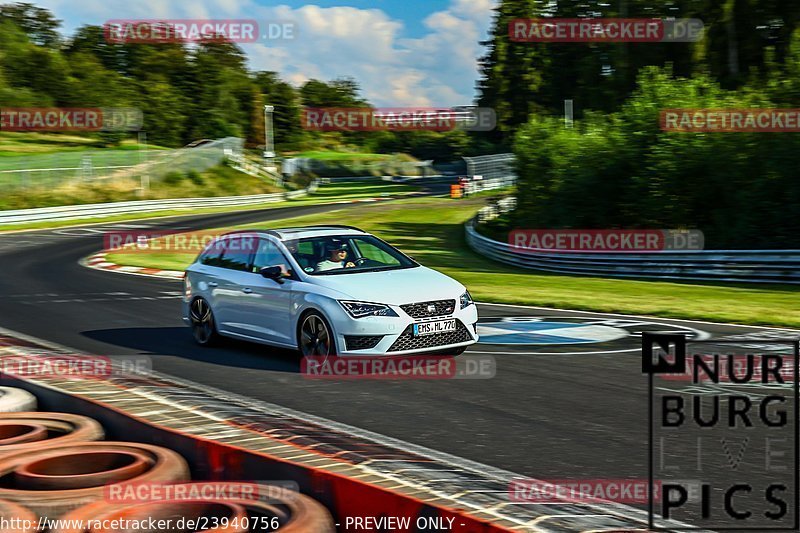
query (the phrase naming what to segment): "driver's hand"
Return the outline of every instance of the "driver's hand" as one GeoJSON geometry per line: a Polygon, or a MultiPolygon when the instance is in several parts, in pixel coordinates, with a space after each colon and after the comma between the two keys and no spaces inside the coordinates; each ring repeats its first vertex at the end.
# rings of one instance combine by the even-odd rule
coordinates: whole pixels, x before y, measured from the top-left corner
{"type": "Polygon", "coordinates": [[[352,262],[348,262],[345,264],[345,268],[351,268],[357,266],[352,262]]]}

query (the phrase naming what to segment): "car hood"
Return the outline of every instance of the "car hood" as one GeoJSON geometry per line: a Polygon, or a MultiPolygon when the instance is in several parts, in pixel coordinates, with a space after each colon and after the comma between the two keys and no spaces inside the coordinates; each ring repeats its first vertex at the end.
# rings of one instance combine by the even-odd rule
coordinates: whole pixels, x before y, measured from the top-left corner
{"type": "Polygon", "coordinates": [[[395,305],[444,299],[456,299],[467,290],[461,283],[435,270],[420,266],[414,268],[384,271],[322,276],[310,276],[311,283],[342,293],[344,297],[359,301],[390,304],[395,305]]]}

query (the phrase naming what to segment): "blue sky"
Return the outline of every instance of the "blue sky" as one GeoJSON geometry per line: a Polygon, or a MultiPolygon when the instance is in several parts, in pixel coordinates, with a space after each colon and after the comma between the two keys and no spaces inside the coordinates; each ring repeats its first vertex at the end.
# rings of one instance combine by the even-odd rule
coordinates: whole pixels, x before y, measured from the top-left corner
{"type": "MultiPolygon", "coordinates": [[[[393,18],[401,20],[405,23],[406,35],[410,37],[421,37],[425,32],[425,28],[420,22],[431,13],[446,9],[449,3],[447,0],[355,0],[344,2],[340,0],[331,0],[310,2],[301,0],[279,2],[292,7],[298,8],[311,3],[323,7],[332,7],[346,5],[361,9],[378,9],[386,13],[393,18]]],[[[277,4],[267,0],[258,0],[259,4],[267,6],[277,4]]]]}
{"type": "Polygon", "coordinates": [[[298,85],[311,78],[327,80],[347,76],[357,79],[362,88],[362,94],[375,105],[390,107],[411,105],[445,107],[472,103],[479,59],[483,51],[478,42],[486,38],[495,0],[317,0],[312,2],[300,0],[194,0],[190,1],[146,0],[38,0],[37,5],[50,9],[64,22],[64,31],[68,34],[82,24],[101,24],[110,19],[254,19],[258,21],[291,21],[297,26],[297,38],[240,45],[248,56],[251,70],[274,70],[289,82],[298,85]]]}

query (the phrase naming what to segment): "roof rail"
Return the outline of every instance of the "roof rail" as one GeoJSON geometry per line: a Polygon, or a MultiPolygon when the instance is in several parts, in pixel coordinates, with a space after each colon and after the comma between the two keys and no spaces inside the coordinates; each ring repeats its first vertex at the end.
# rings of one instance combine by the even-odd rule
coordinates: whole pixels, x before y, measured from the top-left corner
{"type": "Polygon", "coordinates": [[[318,226],[321,227],[339,228],[346,229],[350,229],[358,231],[364,233],[364,230],[361,229],[354,226],[345,225],[329,224],[326,224],[318,226]]]}
{"type": "Polygon", "coordinates": [[[231,235],[253,233],[260,233],[267,234],[275,236],[279,236],[274,230],[264,229],[242,229],[240,230],[234,230],[224,233],[218,237],[223,237],[231,235]]]}

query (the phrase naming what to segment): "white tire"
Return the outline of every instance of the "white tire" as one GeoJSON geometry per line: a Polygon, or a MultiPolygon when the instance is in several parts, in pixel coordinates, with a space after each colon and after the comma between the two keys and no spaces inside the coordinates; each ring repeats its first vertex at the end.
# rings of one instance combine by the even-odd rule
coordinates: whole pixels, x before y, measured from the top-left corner
{"type": "Polygon", "coordinates": [[[37,402],[36,397],[27,391],[22,389],[7,387],[0,387],[0,413],[9,412],[28,412],[37,410],[37,402]]]}

